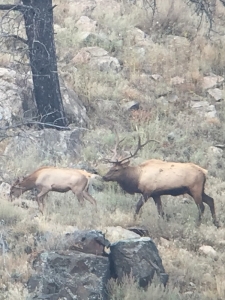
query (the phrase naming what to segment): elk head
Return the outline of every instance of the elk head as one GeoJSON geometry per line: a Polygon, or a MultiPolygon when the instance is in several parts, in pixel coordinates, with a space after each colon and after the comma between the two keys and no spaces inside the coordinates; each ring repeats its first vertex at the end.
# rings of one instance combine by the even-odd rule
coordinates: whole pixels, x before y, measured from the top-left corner
{"type": "Polygon", "coordinates": [[[123,139],[119,141],[118,136],[118,135],[116,132],[117,140],[116,145],[113,151],[114,153],[114,155],[112,159],[111,160],[105,159],[105,161],[113,164],[113,165],[109,170],[103,177],[103,180],[108,181],[116,181],[121,178],[122,175],[123,177],[124,172],[129,166],[130,162],[130,158],[131,158],[137,155],[138,151],[140,150],[147,144],[151,141],[155,141],[155,142],[159,143],[159,142],[153,139],[149,139],[145,142],[142,145],[141,142],[140,135],[138,138],[138,144],[136,149],[133,154],[130,151],[130,155],[121,159],[116,159],[117,155],[117,151],[118,145],[125,139],[123,139]]]}
{"type": "Polygon", "coordinates": [[[21,184],[22,179],[18,178],[17,179],[12,185],[10,189],[10,193],[9,195],[12,202],[12,196],[18,197],[21,196],[22,192],[23,194],[23,189],[20,187],[19,186],[20,182],[21,184]]]}

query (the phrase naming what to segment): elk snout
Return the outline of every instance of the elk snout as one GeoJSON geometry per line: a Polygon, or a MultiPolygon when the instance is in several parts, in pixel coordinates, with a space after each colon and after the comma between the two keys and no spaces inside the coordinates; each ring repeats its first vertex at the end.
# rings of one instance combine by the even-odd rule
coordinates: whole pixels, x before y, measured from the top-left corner
{"type": "Polygon", "coordinates": [[[106,175],[108,174],[105,175],[101,178],[105,181],[110,181],[110,178],[106,175]]]}

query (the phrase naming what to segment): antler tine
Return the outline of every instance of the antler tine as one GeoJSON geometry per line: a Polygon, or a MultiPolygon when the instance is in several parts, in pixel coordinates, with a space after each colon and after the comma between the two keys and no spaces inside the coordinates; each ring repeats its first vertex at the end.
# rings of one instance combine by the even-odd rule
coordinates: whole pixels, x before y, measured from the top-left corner
{"type": "Polygon", "coordinates": [[[133,157],[137,155],[138,151],[142,149],[145,145],[152,141],[159,143],[160,142],[154,139],[148,139],[145,143],[141,144],[141,139],[139,135],[138,137],[138,145],[134,153],[132,154],[130,151],[130,156],[128,156],[119,161],[120,163],[133,157]]]}
{"type": "Polygon", "coordinates": [[[114,163],[118,161],[118,158],[115,162],[115,160],[117,156],[117,149],[119,145],[125,138],[124,138],[121,140],[119,140],[119,137],[118,132],[115,128],[114,130],[116,137],[116,144],[113,150],[112,151],[114,154],[110,161],[108,162],[114,163]]]}

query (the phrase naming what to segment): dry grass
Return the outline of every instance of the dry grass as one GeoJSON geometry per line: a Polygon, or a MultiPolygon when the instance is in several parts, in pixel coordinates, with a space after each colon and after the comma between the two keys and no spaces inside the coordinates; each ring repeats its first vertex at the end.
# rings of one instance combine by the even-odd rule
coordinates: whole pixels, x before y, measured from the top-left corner
{"type": "MultiPolygon", "coordinates": [[[[98,1],[95,8],[89,0],[89,9],[85,9],[85,1],[77,5],[68,0],[63,1],[55,0],[55,23],[59,26],[56,37],[57,53],[59,60],[59,71],[67,84],[79,94],[87,108],[91,122],[90,130],[84,136],[84,145],[79,161],[97,163],[99,173],[104,174],[108,167],[100,160],[111,155],[110,149],[115,145],[115,134],[111,131],[113,123],[119,129],[121,138],[125,137],[123,153],[133,148],[138,134],[144,139],[150,137],[159,141],[159,145],[155,143],[149,143],[132,163],[137,164],[146,159],[153,158],[185,162],[190,161],[209,169],[209,174],[206,186],[207,193],[214,198],[217,214],[222,227],[218,230],[213,226],[208,206],[200,228],[196,227],[197,209],[193,200],[183,202],[183,197],[163,197],[162,201],[168,220],[158,218],[155,205],[151,199],[144,206],[140,218],[134,222],[133,213],[138,196],[125,195],[116,184],[110,183],[106,184],[100,183],[102,190],[92,192],[98,203],[97,215],[88,201],[83,208],[71,192],[64,194],[50,193],[46,200],[46,211],[44,216],[40,216],[35,202],[31,202],[29,192],[25,196],[30,207],[26,210],[14,205],[6,199],[1,199],[0,220],[4,220],[4,224],[0,228],[0,233],[5,235],[11,250],[1,255],[0,274],[0,299],[25,300],[28,292],[24,286],[31,272],[24,250],[26,246],[34,247],[34,236],[49,232],[53,239],[39,242],[36,250],[53,249],[59,246],[55,237],[69,230],[82,229],[103,229],[107,226],[121,226],[138,225],[147,227],[160,252],[166,270],[170,276],[169,286],[166,290],[159,286],[156,278],[147,291],[140,290],[131,277],[125,277],[122,285],[117,285],[115,281],[110,281],[108,288],[111,300],[130,299],[166,299],[219,300],[225,298],[224,275],[223,266],[225,262],[224,248],[225,238],[224,198],[225,194],[224,174],[225,164],[223,159],[213,166],[207,153],[209,147],[217,143],[224,143],[225,110],[222,103],[219,109],[220,122],[208,122],[189,109],[188,105],[191,98],[200,95],[205,97],[205,93],[202,89],[202,79],[206,73],[213,72],[223,76],[225,60],[225,37],[214,34],[210,41],[206,36],[208,25],[203,19],[200,29],[196,31],[199,20],[182,0],[159,0],[157,11],[153,18],[151,10],[146,7],[147,1],[136,1],[136,6],[127,1],[98,1]],[[104,73],[87,66],[74,66],[72,60],[82,46],[74,23],[83,15],[87,15],[97,21],[96,33],[105,35],[110,42],[102,45],[113,56],[117,57],[123,64],[123,70],[119,73],[112,72],[104,73]],[[122,102],[136,99],[140,103],[141,109],[130,113],[124,113],[120,107],[122,102]],[[172,91],[180,97],[176,104],[163,105],[159,97],[172,91]],[[198,248],[203,245],[210,245],[218,252],[215,258],[203,255],[198,248]],[[174,75],[184,78],[184,84],[177,87],[171,85],[171,79],[174,75]],[[136,28],[143,30],[148,36],[147,42],[138,40],[136,28]],[[162,76],[161,82],[152,80],[150,75],[155,73],[162,76]],[[170,133],[174,134],[174,141],[167,139],[170,133]]],[[[35,144],[25,149],[18,149],[17,157],[10,160],[6,157],[1,157],[1,168],[13,180],[18,176],[24,175],[43,165],[68,166],[71,162],[66,156],[60,161],[49,152],[40,153],[35,144]]],[[[11,50],[12,44],[1,46],[1,52],[10,51],[0,56],[0,66],[8,66],[12,61],[11,50]]],[[[214,13],[218,32],[223,28],[223,20],[218,18],[225,9],[221,7],[214,13]]],[[[3,153],[6,143],[0,143],[0,152],[3,153]]],[[[92,41],[94,47],[99,42],[92,41]]]]}
{"type": "MultiPolygon", "coordinates": [[[[119,287],[111,281],[109,291],[112,299],[149,299],[150,295],[154,295],[154,299],[223,299],[224,290],[223,285],[223,271],[220,266],[224,263],[223,247],[225,239],[224,223],[225,224],[223,196],[224,198],[225,190],[223,168],[219,169],[214,166],[209,175],[206,186],[206,192],[214,198],[217,214],[223,228],[217,230],[212,224],[211,216],[207,206],[200,228],[196,227],[197,208],[193,200],[184,203],[183,197],[162,197],[163,205],[169,221],[158,219],[155,203],[151,200],[144,205],[140,218],[134,222],[133,213],[139,195],[133,196],[122,193],[119,187],[114,183],[100,184],[105,189],[91,193],[96,199],[99,207],[97,215],[93,210],[90,203],[86,202],[84,208],[80,206],[75,196],[70,192],[64,194],[50,193],[46,200],[46,211],[43,217],[38,213],[36,203],[28,200],[29,210],[13,206],[7,199],[2,199],[0,218],[5,220],[5,225],[2,229],[7,235],[12,247],[12,253],[5,254],[5,267],[0,270],[5,274],[1,280],[1,285],[9,287],[9,292],[15,295],[19,292],[18,299],[26,292],[19,284],[12,289],[9,282],[13,282],[15,276],[19,276],[19,281],[25,282],[30,271],[24,262],[29,258],[24,254],[24,250],[27,245],[33,247],[33,235],[48,232],[52,235],[54,239],[38,243],[37,250],[54,249],[59,247],[57,235],[72,229],[99,229],[103,231],[106,226],[120,226],[125,227],[133,225],[146,226],[151,236],[157,245],[166,270],[170,276],[169,286],[165,291],[159,287],[156,279],[151,287],[146,291],[139,290],[131,278],[125,278],[123,284],[119,287]],[[212,246],[217,252],[217,259],[202,255],[199,251],[199,247],[203,245],[212,246]],[[168,243],[161,239],[168,239],[168,243]],[[130,295],[132,290],[134,298],[130,295]],[[211,173],[216,174],[213,178],[211,173]]],[[[159,107],[151,109],[146,117],[150,121],[140,122],[144,113],[140,111],[140,118],[133,114],[126,117],[132,128],[129,134],[120,128],[121,138],[126,137],[122,145],[124,149],[121,154],[134,148],[138,133],[144,141],[149,136],[160,141],[160,146],[156,143],[149,143],[132,163],[136,164],[150,158],[159,158],[178,161],[191,161],[208,168],[207,149],[215,141],[219,142],[223,135],[223,126],[219,127],[202,121],[197,128],[196,123],[199,117],[178,111],[178,108],[170,106],[170,108],[159,107]],[[167,137],[172,130],[175,135],[174,141],[170,142],[167,137]]],[[[107,128],[99,128],[94,130],[87,131],[84,137],[84,148],[79,160],[86,161],[92,160],[98,163],[98,171],[103,175],[109,167],[100,161],[103,157],[112,155],[109,149],[114,147],[115,139],[115,134],[107,128]]],[[[22,153],[27,156],[26,160],[19,156],[10,162],[5,161],[5,165],[11,174],[23,175],[23,173],[29,173],[42,164],[44,157],[50,165],[51,159],[48,153],[39,158],[32,146],[22,153]]],[[[57,165],[66,166],[70,161],[56,162],[57,165]]],[[[30,199],[30,194],[26,193],[23,198],[30,199]]]]}

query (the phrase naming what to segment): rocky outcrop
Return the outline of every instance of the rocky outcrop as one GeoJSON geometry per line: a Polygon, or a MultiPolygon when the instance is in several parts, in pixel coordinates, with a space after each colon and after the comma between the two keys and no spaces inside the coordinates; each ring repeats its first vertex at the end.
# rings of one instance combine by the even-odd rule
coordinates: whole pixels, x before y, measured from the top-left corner
{"type": "Polygon", "coordinates": [[[77,66],[84,64],[88,65],[90,68],[100,70],[98,71],[107,72],[111,71],[115,72],[120,72],[121,68],[120,64],[117,58],[110,56],[107,51],[102,48],[98,47],[84,47],[79,51],[73,59],[72,61],[76,67],[77,66]]]}
{"type": "Polygon", "coordinates": [[[160,282],[164,285],[166,285],[168,280],[168,274],[165,273],[165,270],[162,264],[162,261],[158,253],[158,251],[153,241],[148,237],[142,237],[133,239],[123,240],[116,243],[112,244],[110,248],[111,250],[110,257],[112,272],[112,276],[120,281],[121,281],[125,274],[129,275],[131,274],[139,284],[142,287],[147,287],[149,283],[151,283],[155,273],[159,276],[160,282]]]}
{"type": "Polygon", "coordinates": [[[4,155],[7,155],[9,157],[14,157],[19,155],[28,152],[33,149],[35,151],[32,155],[38,155],[39,158],[43,157],[44,160],[48,152],[52,159],[60,159],[63,157],[75,157],[79,154],[81,143],[82,129],[71,129],[71,131],[60,131],[53,129],[44,129],[35,131],[31,129],[29,133],[21,132],[20,135],[16,136],[11,139],[4,152],[4,155]]]}
{"type": "MultiPolygon", "coordinates": [[[[49,299],[53,300],[58,299],[77,299],[81,300],[92,299],[107,299],[106,284],[110,277],[110,264],[108,258],[105,254],[104,249],[105,246],[109,246],[109,243],[101,232],[93,230],[89,231],[90,230],[79,231],[68,233],[61,237],[57,237],[57,248],[60,250],[39,253],[34,259],[32,263],[32,266],[34,273],[30,278],[28,282],[28,289],[30,293],[30,299],[49,299]]],[[[36,237],[36,244],[44,242],[51,238],[51,233],[50,233],[36,237]]]]}
{"type": "MultiPolygon", "coordinates": [[[[129,239],[119,241],[111,245],[110,243],[100,231],[93,230],[89,230],[70,232],[60,237],[54,237],[57,242],[57,249],[54,251],[44,251],[34,256],[34,251],[30,248],[26,248],[25,252],[33,255],[33,260],[31,264],[33,269],[33,274],[29,279],[27,284],[30,295],[28,300],[35,299],[48,299],[52,300],[61,299],[71,299],[87,300],[108,299],[108,294],[106,288],[106,284],[110,278],[116,278],[120,281],[124,275],[131,275],[138,282],[140,286],[146,288],[153,278],[156,272],[162,284],[166,285],[169,276],[166,274],[156,247],[153,241],[147,237],[139,237],[136,233],[120,228],[120,232],[130,236],[129,239]],[[108,256],[105,251],[105,248],[110,248],[111,252],[108,256]]],[[[40,243],[44,243],[53,238],[50,233],[36,237],[36,247],[40,243]]]]}
{"type": "MultiPolygon", "coordinates": [[[[13,70],[5,68],[0,68],[0,127],[11,125],[16,122],[21,123],[21,120],[26,123],[28,118],[30,120],[37,115],[37,110],[35,102],[33,96],[33,85],[32,78],[30,73],[26,74],[20,74],[13,70]]],[[[60,80],[60,86],[66,115],[68,119],[69,123],[73,123],[79,126],[85,127],[88,122],[88,118],[86,114],[86,110],[78,96],[74,91],[66,87],[61,78],[60,80]]]]}
{"type": "Polygon", "coordinates": [[[105,286],[110,276],[110,265],[107,257],[97,256],[92,254],[88,254],[76,251],[51,251],[42,253],[33,261],[33,268],[37,273],[31,277],[28,282],[28,289],[31,294],[30,299],[47,299],[51,300],[62,299],[77,299],[81,300],[92,299],[107,299],[107,296],[105,286]]]}

